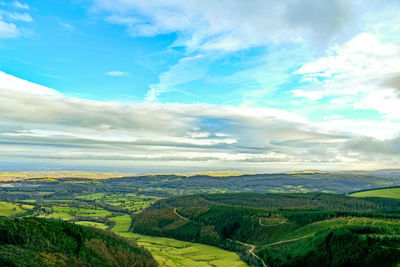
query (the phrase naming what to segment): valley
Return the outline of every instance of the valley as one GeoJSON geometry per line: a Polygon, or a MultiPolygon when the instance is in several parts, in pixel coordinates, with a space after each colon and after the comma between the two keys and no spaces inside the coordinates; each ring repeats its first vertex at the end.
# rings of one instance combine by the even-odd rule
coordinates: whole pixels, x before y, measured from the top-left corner
{"type": "MultiPolygon", "coordinates": [[[[364,189],[384,183],[395,185],[398,177],[374,176],[364,173],[361,178],[359,173],[350,175],[346,178],[324,173],[297,173],[293,174],[275,174],[222,177],[200,176],[187,177],[171,175],[159,176],[128,177],[108,179],[66,178],[45,179],[41,178],[19,181],[5,181],[0,184],[0,215],[15,218],[33,217],[51,219],[59,219],[81,225],[113,232],[133,241],[149,250],[160,266],[291,266],[295,264],[326,260],[326,255],[339,253],[334,245],[329,252],[320,247],[328,237],[339,244],[344,236],[351,239],[360,249],[357,260],[365,256],[365,240],[376,246],[379,260],[390,252],[394,256],[386,260],[397,261],[397,250],[400,233],[400,200],[395,199],[397,188],[379,189],[379,198],[365,198],[361,196],[348,196],[341,194],[350,185],[364,189]],[[318,192],[309,185],[322,177],[341,182],[332,184],[335,194],[318,192]],[[282,187],[275,194],[278,183],[282,187]],[[383,245],[390,250],[380,250],[383,245]],[[298,185],[299,181],[303,181],[305,185],[298,185]],[[322,251],[317,255],[312,255],[316,251],[322,251]]],[[[373,189],[359,193],[368,193],[367,197],[377,195],[373,189]]],[[[348,260],[347,256],[343,253],[343,259],[348,260]]],[[[372,263],[370,258],[365,263],[372,263]]]]}

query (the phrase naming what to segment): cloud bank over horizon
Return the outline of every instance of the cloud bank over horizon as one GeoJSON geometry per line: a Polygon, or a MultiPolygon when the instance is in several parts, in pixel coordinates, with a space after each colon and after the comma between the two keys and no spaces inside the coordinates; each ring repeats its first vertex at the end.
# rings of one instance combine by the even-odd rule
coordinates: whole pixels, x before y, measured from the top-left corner
{"type": "Polygon", "coordinates": [[[50,164],[66,166],[80,162],[77,166],[117,166],[124,169],[141,170],[150,169],[155,166],[162,168],[192,169],[197,168],[242,167],[246,169],[271,170],[278,169],[300,169],[312,166],[318,166],[324,169],[330,169],[329,163],[335,168],[348,169],[365,168],[365,164],[378,168],[377,162],[386,162],[387,166],[394,165],[400,158],[400,142],[399,138],[381,140],[373,136],[360,135],[345,124],[340,127],[311,123],[304,118],[283,110],[264,108],[250,108],[203,104],[189,105],[174,103],[165,104],[157,103],[125,103],[88,100],[64,95],[54,90],[0,72],[0,111],[2,118],[0,136],[1,158],[34,164],[44,161],[50,164]]]}

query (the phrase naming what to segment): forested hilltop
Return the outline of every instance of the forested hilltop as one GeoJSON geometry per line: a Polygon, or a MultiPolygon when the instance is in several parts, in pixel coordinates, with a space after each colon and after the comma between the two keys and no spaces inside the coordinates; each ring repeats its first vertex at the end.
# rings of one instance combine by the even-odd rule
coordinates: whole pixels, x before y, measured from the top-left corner
{"type": "Polygon", "coordinates": [[[32,218],[12,219],[4,217],[0,217],[0,266],[125,266],[152,267],[157,265],[150,252],[130,241],[120,237],[112,233],[78,225],[59,220],[55,220],[38,218],[32,218]]]}
{"type": "Polygon", "coordinates": [[[251,192],[264,193],[298,193],[313,192],[348,193],[353,191],[392,186],[400,186],[400,170],[393,170],[390,172],[386,171],[366,172],[302,172],[242,175],[218,177],[206,175],[185,176],[181,175],[151,175],[106,179],[92,179],[88,178],[32,177],[28,179],[0,180],[0,200],[13,201],[19,201],[29,199],[73,199],[78,195],[99,193],[110,194],[132,194],[165,198],[170,196],[207,193],[251,192]],[[38,190],[43,193],[37,194],[38,190]]]}
{"type": "Polygon", "coordinates": [[[275,194],[234,193],[230,194],[205,194],[170,198],[158,201],[142,212],[133,216],[131,231],[151,235],[162,236],[214,245],[239,252],[244,260],[251,264],[259,266],[334,266],[393,266],[400,262],[400,200],[381,198],[356,198],[340,195],[318,193],[298,194],[275,194]]]}

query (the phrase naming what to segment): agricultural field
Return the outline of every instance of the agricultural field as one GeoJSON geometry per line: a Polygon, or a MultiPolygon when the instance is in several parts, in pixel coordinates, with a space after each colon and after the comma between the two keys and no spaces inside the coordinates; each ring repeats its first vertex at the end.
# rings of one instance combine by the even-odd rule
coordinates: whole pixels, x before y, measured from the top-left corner
{"type": "Polygon", "coordinates": [[[92,227],[104,230],[108,229],[108,226],[103,223],[88,221],[78,221],[74,223],[76,223],[76,224],[92,227]]]}
{"type": "MultiPolygon", "coordinates": [[[[109,210],[95,205],[98,204],[114,205],[131,211],[129,213],[139,212],[156,201],[160,197],[129,194],[111,194],[97,193],[95,194],[81,195],[69,200],[68,199],[40,200],[41,201],[30,200],[26,201],[27,203],[40,204],[40,206],[33,215],[39,217],[60,219],[69,221],[73,221],[77,224],[105,230],[109,229],[112,224],[112,231],[119,235],[133,240],[150,251],[160,266],[170,267],[189,266],[199,266],[243,267],[248,266],[236,253],[207,245],[181,241],[172,239],[147,236],[128,232],[131,225],[131,215],[109,210]]],[[[32,208],[35,206],[26,204],[22,205],[4,202],[0,202],[0,212],[4,211],[4,215],[20,214],[27,211],[20,207],[32,208]]]]}
{"type": "Polygon", "coordinates": [[[131,212],[139,212],[148,207],[157,200],[162,198],[154,196],[147,196],[135,194],[116,194],[94,193],[96,194],[84,195],[78,196],[76,199],[93,201],[97,203],[105,204],[122,208],[127,210],[131,212]]]}
{"type": "Polygon", "coordinates": [[[349,196],[358,197],[374,197],[391,198],[400,199],[400,187],[396,187],[398,188],[389,188],[383,189],[371,190],[359,192],[354,193],[349,196]]]}
{"type": "Polygon", "coordinates": [[[196,243],[186,242],[168,238],[148,236],[132,233],[118,233],[122,236],[134,240],[145,248],[150,251],[160,266],[165,267],[182,267],[187,266],[210,267],[214,266],[223,267],[244,267],[248,266],[245,262],[241,261],[239,257],[236,253],[224,250],[211,246],[196,243]]]}
{"type": "Polygon", "coordinates": [[[112,231],[119,235],[133,240],[151,252],[153,256],[161,267],[167,267],[195,266],[204,267],[219,266],[224,267],[244,267],[248,265],[242,261],[236,253],[224,250],[214,247],[202,244],[181,241],[173,239],[149,236],[128,232],[131,224],[131,217],[128,215],[123,215],[110,218],[111,221],[115,221],[116,223],[112,229],[112,231]]]}
{"type": "Polygon", "coordinates": [[[0,181],[2,182],[19,181],[31,179],[35,179],[40,180],[46,179],[50,181],[53,180],[53,181],[60,178],[72,178],[79,179],[83,178],[87,179],[100,180],[113,178],[117,178],[136,175],[132,173],[121,173],[99,172],[90,172],[68,171],[23,171],[21,172],[0,172],[0,181]]]}
{"type": "Polygon", "coordinates": [[[31,205],[23,205],[14,203],[4,202],[0,202],[0,216],[10,216],[24,213],[25,212],[28,210],[32,209],[34,207],[31,205]]]}
{"type": "Polygon", "coordinates": [[[122,216],[118,216],[109,218],[109,220],[115,222],[115,224],[112,229],[115,233],[124,233],[128,232],[131,224],[131,216],[129,215],[120,215],[122,216]]]}

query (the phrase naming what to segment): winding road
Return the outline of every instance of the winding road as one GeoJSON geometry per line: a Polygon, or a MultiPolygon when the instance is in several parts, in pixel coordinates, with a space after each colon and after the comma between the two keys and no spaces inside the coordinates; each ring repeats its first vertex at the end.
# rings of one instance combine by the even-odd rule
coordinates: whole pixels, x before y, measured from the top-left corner
{"type": "Polygon", "coordinates": [[[190,221],[190,219],[181,215],[177,212],[177,208],[174,208],[173,210],[175,214],[176,215],[180,218],[187,221],[190,221]]]}
{"type": "MultiPolygon", "coordinates": [[[[267,267],[267,266],[263,260],[258,255],[254,253],[254,251],[256,248],[256,246],[254,245],[242,242],[229,239],[227,240],[229,240],[236,243],[250,248],[247,251],[247,253],[251,254],[254,257],[258,259],[262,263],[263,267],[267,267]]],[[[175,214],[176,215],[180,218],[187,221],[190,221],[190,219],[184,216],[183,216],[177,212],[177,208],[174,208],[173,211],[175,214]]]]}
{"type": "Polygon", "coordinates": [[[315,234],[310,234],[302,237],[286,240],[284,240],[268,244],[261,246],[262,248],[276,245],[281,244],[287,243],[303,239],[313,236],[315,234]]]}

